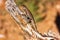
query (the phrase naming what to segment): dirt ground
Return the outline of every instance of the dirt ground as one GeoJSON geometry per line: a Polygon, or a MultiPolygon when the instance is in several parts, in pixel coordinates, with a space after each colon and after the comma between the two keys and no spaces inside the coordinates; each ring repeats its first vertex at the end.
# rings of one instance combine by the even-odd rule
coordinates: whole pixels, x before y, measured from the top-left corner
{"type": "MultiPolygon", "coordinates": [[[[24,34],[22,33],[24,33],[21,29],[20,27],[11,16],[9,13],[5,11],[4,5],[1,5],[0,8],[0,34],[4,36],[1,38],[0,39],[1,40],[24,40],[24,34]]],[[[37,30],[41,33],[43,34],[44,32],[48,32],[49,28],[52,28],[52,31],[56,32],[57,34],[58,32],[56,27],[53,27],[49,26],[50,21],[46,22],[48,21],[44,21],[44,22],[41,23],[41,22],[36,23],[37,27],[37,30]],[[45,26],[46,27],[43,26],[44,24],[45,26]]],[[[54,24],[53,23],[53,25],[54,25],[54,24]]]]}
{"type": "MultiPolygon", "coordinates": [[[[24,36],[23,38],[22,34],[23,36],[23,32],[20,27],[11,16],[11,15],[8,14],[10,13],[2,14],[4,13],[0,13],[0,34],[4,35],[4,38],[0,38],[0,40],[24,40],[24,36]]],[[[49,27],[50,26],[46,24],[48,23],[44,23],[41,25],[47,25],[45,27],[40,25],[42,24],[39,22],[37,24],[37,30],[41,33],[43,34],[44,32],[48,32],[48,31],[51,26],[49,27]]],[[[54,27],[51,29],[54,31],[58,30],[54,27]]]]}

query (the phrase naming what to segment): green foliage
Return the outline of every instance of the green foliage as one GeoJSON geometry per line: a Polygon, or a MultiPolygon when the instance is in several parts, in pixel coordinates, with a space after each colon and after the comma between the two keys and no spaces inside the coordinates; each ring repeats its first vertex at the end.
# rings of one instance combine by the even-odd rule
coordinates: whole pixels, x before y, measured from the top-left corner
{"type": "Polygon", "coordinates": [[[37,13],[38,8],[39,9],[38,5],[39,3],[43,5],[44,9],[43,11],[42,9],[42,13],[44,13],[46,10],[46,4],[49,2],[54,2],[54,0],[17,0],[15,1],[18,6],[24,4],[22,5],[26,5],[33,15],[34,18],[36,22],[41,21],[43,19],[41,18],[39,13],[37,13]]]}
{"type": "Polygon", "coordinates": [[[17,5],[23,4],[24,2],[24,0],[17,0],[15,1],[17,5]]]}

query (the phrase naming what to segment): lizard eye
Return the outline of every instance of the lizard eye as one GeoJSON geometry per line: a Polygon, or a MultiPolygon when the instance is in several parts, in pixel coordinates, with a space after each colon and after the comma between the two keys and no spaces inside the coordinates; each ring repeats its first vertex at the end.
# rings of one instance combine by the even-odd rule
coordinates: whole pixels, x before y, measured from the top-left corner
{"type": "Polygon", "coordinates": [[[27,19],[30,19],[28,16],[27,19]]]}
{"type": "Polygon", "coordinates": [[[27,22],[31,23],[31,20],[28,16],[27,18],[29,21],[27,22]]]}

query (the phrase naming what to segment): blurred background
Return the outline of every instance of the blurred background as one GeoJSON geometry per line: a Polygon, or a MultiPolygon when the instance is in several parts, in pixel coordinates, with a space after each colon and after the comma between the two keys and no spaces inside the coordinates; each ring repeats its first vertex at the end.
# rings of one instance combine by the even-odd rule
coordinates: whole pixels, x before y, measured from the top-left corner
{"type": "MultiPolygon", "coordinates": [[[[17,1],[17,0],[14,1],[16,2],[17,5],[20,6],[20,5],[23,5],[23,4],[26,5],[28,9],[30,10],[35,20],[35,21],[37,23],[38,26],[37,26],[37,29],[39,27],[39,29],[38,30],[40,30],[40,29],[45,29],[44,31],[42,31],[42,34],[46,29],[49,29],[47,31],[51,29],[51,30],[53,30],[53,31],[56,29],[57,30],[59,31],[59,28],[60,28],[59,24],[60,25],[60,21],[59,21],[60,20],[59,13],[60,13],[60,3],[59,2],[60,2],[60,0],[19,0],[17,1]],[[41,27],[43,27],[41,28],[41,27]],[[46,28],[46,29],[45,28],[46,28]]],[[[56,31],[57,32],[57,31],[56,31]]]]}
{"type": "Polygon", "coordinates": [[[33,15],[36,22],[42,21],[43,19],[41,16],[41,14],[45,13],[47,11],[47,7],[49,7],[54,5],[54,1],[56,0],[15,0],[15,1],[18,6],[22,5],[26,5],[29,10],[30,10],[33,15]],[[49,5],[50,5],[51,6],[49,6],[49,5]]]}
{"type": "MultiPolygon", "coordinates": [[[[31,12],[35,20],[37,26],[37,30],[40,31],[38,32],[44,34],[45,31],[46,33],[50,30],[53,32],[55,32],[59,34],[60,32],[60,0],[15,0],[16,3],[19,8],[21,5],[26,5],[27,7],[31,12]]],[[[17,40],[15,39],[20,40],[24,40],[23,36],[22,32],[23,34],[23,32],[19,26],[14,20],[11,16],[5,9],[5,4],[6,0],[0,0],[0,29],[1,39],[0,40],[17,40]]]]}

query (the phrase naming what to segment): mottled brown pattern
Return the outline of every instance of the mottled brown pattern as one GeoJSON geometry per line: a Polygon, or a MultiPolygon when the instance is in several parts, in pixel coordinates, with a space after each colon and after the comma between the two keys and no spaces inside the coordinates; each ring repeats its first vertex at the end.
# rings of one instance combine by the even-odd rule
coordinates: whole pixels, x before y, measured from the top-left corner
{"type": "MultiPolygon", "coordinates": [[[[0,11],[0,34],[3,34],[5,36],[4,38],[0,38],[0,40],[24,40],[23,34],[24,35],[24,32],[21,30],[20,26],[15,21],[8,12],[7,13],[4,6],[4,2],[3,2],[2,6],[0,6],[0,9],[1,11],[0,11]]],[[[39,23],[37,23],[37,29],[38,29],[38,31],[43,34],[44,32],[47,32],[49,28],[53,27],[52,30],[57,32],[56,30],[55,24],[54,25],[55,15],[56,15],[55,10],[54,11],[51,9],[48,10],[48,12],[47,12],[47,18],[42,23],[39,22],[39,23]],[[52,13],[55,13],[55,14],[52,14],[52,13]],[[53,15],[54,17],[52,18],[53,15]],[[51,13],[51,12],[53,12],[51,13]],[[51,18],[52,18],[52,19],[51,18]],[[53,20],[53,21],[52,20],[53,20]]]]}

